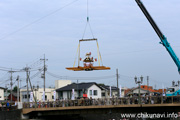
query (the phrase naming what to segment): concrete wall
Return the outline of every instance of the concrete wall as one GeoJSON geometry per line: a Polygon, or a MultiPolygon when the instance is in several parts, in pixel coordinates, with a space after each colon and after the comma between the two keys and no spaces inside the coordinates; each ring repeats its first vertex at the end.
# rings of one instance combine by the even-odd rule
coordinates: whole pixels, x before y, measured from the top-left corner
{"type": "Polygon", "coordinates": [[[4,100],[4,89],[1,89],[0,87],[0,100],[4,100]]]}

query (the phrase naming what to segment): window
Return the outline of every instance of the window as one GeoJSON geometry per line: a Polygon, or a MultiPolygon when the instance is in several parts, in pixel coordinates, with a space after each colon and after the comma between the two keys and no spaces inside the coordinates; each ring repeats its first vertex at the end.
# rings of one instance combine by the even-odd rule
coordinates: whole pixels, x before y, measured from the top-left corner
{"type": "Polygon", "coordinates": [[[27,96],[26,94],[24,98],[27,98],[27,96]]]}
{"type": "Polygon", "coordinates": [[[105,92],[103,92],[102,95],[103,98],[105,96],[105,92]]]}
{"type": "Polygon", "coordinates": [[[59,97],[63,98],[63,92],[62,91],[58,93],[59,95],[59,97]]]}
{"type": "Polygon", "coordinates": [[[1,99],[1,95],[0,97],[1,99]]]}
{"type": "Polygon", "coordinates": [[[97,96],[97,90],[94,90],[94,95],[97,96]]]}
{"type": "Polygon", "coordinates": [[[52,95],[52,99],[54,99],[54,95],[52,95]]]}
{"type": "Polygon", "coordinates": [[[91,97],[92,95],[92,91],[93,91],[93,95],[97,96],[97,90],[93,90],[89,90],[90,94],[91,97]]]}
{"type": "Polygon", "coordinates": [[[45,95],[45,100],[47,100],[47,95],[45,95]]]}
{"type": "Polygon", "coordinates": [[[166,91],[169,92],[174,92],[174,88],[170,88],[166,91]]]}
{"type": "Polygon", "coordinates": [[[92,96],[92,90],[90,90],[90,96],[92,96]]]}

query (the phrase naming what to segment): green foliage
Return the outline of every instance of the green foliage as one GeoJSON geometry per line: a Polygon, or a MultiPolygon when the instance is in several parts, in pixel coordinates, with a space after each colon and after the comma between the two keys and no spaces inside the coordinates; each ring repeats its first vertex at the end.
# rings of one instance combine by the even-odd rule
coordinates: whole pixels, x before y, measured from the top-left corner
{"type": "Polygon", "coordinates": [[[17,92],[17,86],[15,86],[12,91],[15,92],[17,92]]]}

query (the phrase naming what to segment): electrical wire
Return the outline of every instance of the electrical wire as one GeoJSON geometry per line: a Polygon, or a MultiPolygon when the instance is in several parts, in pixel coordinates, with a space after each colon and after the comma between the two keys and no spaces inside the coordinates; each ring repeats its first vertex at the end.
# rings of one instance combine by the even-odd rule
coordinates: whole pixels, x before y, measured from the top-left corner
{"type": "Polygon", "coordinates": [[[11,80],[9,79],[7,80],[1,81],[0,83],[1,85],[11,80]]]}
{"type": "Polygon", "coordinates": [[[42,71],[38,71],[37,73],[30,77],[30,79],[32,79],[38,76],[42,71]]]}
{"type": "Polygon", "coordinates": [[[94,80],[107,79],[114,78],[117,76],[115,75],[104,76],[96,77],[76,77],[64,76],[60,76],[55,74],[48,71],[46,71],[46,73],[53,77],[63,79],[63,78],[70,79],[78,80],[76,79],[81,80],[94,80]]]}
{"type": "Polygon", "coordinates": [[[20,31],[38,22],[43,19],[47,18],[49,16],[54,14],[68,6],[69,6],[74,3],[78,1],[79,0],[75,0],[71,2],[62,7],[61,7],[50,13],[44,16],[39,18],[28,24],[20,28],[15,31],[8,34],[0,38],[0,40],[2,40],[20,31]]]}

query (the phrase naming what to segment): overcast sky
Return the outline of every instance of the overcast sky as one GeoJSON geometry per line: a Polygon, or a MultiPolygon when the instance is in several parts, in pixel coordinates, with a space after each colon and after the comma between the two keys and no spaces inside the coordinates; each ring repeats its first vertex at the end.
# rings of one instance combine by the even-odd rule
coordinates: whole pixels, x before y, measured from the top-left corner
{"type": "MultiPolygon", "coordinates": [[[[24,67],[29,66],[35,69],[43,66],[43,63],[38,61],[46,54],[49,75],[48,73],[46,77],[46,86],[54,86],[55,82],[61,76],[65,76],[75,82],[79,79],[79,82],[91,82],[104,83],[108,85],[116,85],[116,69],[118,69],[120,77],[119,82],[120,86],[131,87],[137,86],[134,81],[134,77],[144,76],[143,84],[147,84],[146,76],[149,76],[150,85],[157,88],[170,87],[172,80],[179,81],[180,77],[176,66],[169,54],[161,44],[159,44],[160,40],[154,31],[134,0],[89,0],[89,14],[90,22],[94,37],[98,39],[99,47],[102,57],[103,65],[111,67],[111,70],[101,71],[92,71],[88,72],[84,71],[78,72],[65,70],[67,69],[64,68],[73,66],[76,55],[79,39],[82,39],[86,24],[87,10],[87,0],[8,0],[4,1],[0,0],[0,5],[0,54],[0,66],[2,67],[18,69],[23,69],[24,67]],[[50,74],[51,73],[55,74],[54,77],[50,74]]],[[[141,0],[163,33],[167,38],[177,56],[180,56],[180,42],[179,38],[180,32],[180,0],[141,0]]],[[[92,52],[93,57],[97,58],[97,51],[96,43],[90,42],[85,42],[81,44],[81,57],[84,58],[86,52],[92,52]]],[[[9,74],[5,71],[0,71],[0,81],[2,87],[9,83],[9,74]]],[[[39,74],[37,77],[32,79],[32,84],[43,86],[43,81],[39,74]]],[[[14,79],[18,74],[22,80],[22,86],[25,85],[25,71],[20,73],[13,73],[14,79]]],[[[87,27],[84,38],[92,38],[92,37],[89,27],[87,27]]],[[[30,74],[32,76],[39,71],[35,71],[30,74]]],[[[94,65],[98,65],[96,62],[94,65]]]]}

